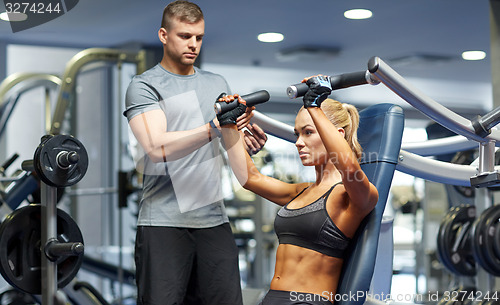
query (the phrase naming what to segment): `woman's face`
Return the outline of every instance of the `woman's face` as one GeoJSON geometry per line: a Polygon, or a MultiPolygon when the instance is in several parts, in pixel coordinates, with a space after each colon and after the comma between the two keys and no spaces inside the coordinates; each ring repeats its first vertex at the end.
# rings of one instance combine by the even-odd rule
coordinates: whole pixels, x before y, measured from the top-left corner
{"type": "Polygon", "coordinates": [[[327,160],[327,152],[325,147],[310,115],[306,110],[302,109],[297,115],[295,122],[295,128],[294,130],[297,137],[295,145],[297,148],[301,161],[304,166],[311,166],[325,164],[327,160]]]}

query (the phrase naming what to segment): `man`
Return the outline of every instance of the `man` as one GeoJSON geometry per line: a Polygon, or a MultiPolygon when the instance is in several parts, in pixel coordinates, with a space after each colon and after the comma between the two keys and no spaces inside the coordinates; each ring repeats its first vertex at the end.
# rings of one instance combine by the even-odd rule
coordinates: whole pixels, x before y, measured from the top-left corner
{"type": "MultiPolygon", "coordinates": [[[[204,31],[204,19],[202,11],[196,4],[186,1],[174,1],[165,7],[161,27],[157,33],[165,51],[159,64],[133,79],[127,91],[125,113],[132,131],[145,152],[144,165],[143,196],[139,212],[135,254],[138,292],[137,304],[194,304],[233,305],[242,304],[237,248],[224,210],[220,172],[222,164],[219,148],[219,126],[212,106],[221,93],[231,93],[228,84],[222,76],[205,71],[193,66],[202,46],[204,31]]],[[[251,108],[238,118],[238,128],[248,127],[253,133],[241,133],[247,144],[247,151],[258,152],[267,139],[263,131],[257,126],[248,125],[252,115],[251,108]]]]}

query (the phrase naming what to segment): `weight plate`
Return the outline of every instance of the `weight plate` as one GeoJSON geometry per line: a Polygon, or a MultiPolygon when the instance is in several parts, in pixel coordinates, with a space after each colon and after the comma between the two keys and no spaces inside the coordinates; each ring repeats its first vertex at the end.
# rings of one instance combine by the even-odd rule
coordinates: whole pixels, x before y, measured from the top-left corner
{"type": "Polygon", "coordinates": [[[87,170],[88,164],[88,156],[85,148],[81,142],[72,136],[66,135],[47,135],[42,137],[42,141],[35,151],[34,158],[34,167],[37,174],[45,184],[55,187],[64,187],[73,185],[80,181],[84,176],[87,170]],[[77,163],[64,167],[59,164],[58,159],[59,154],[66,152],[76,152],[79,159],[77,163]]]}
{"type": "MultiPolygon", "coordinates": [[[[41,265],[42,254],[41,250],[41,206],[33,204],[15,210],[5,218],[5,219],[0,225],[0,272],[6,281],[14,287],[31,294],[42,294],[41,284],[42,280],[41,265]]],[[[81,242],[83,245],[83,238],[80,230],[78,226],[70,216],[64,211],[57,209],[57,238],[59,242],[81,242]]],[[[57,273],[58,287],[61,288],[67,285],[76,275],[82,263],[83,255],[71,256],[59,257],[56,262],[57,266],[57,273]]]]}
{"type": "Polygon", "coordinates": [[[457,210],[455,207],[451,207],[449,211],[445,216],[441,222],[438,232],[437,239],[437,252],[439,261],[442,263],[447,270],[452,270],[453,266],[449,262],[450,260],[445,257],[446,255],[446,251],[444,247],[445,243],[443,240],[446,232],[445,229],[448,226],[457,210]]]}
{"type": "Polygon", "coordinates": [[[481,215],[475,222],[472,234],[472,248],[474,257],[477,259],[479,265],[485,269],[489,273],[495,276],[500,276],[500,257],[498,254],[498,245],[500,237],[498,234],[500,230],[497,226],[500,226],[500,205],[494,205],[484,211],[481,215]]]}
{"type": "Polygon", "coordinates": [[[473,276],[476,274],[476,265],[472,254],[470,238],[470,231],[475,219],[475,207],[470,205],[461,205],[463,206],[452,207],[440,225],[437,238],[437,242],[438,256],[442,263],[449,271],[458,275],[473,276]]]}

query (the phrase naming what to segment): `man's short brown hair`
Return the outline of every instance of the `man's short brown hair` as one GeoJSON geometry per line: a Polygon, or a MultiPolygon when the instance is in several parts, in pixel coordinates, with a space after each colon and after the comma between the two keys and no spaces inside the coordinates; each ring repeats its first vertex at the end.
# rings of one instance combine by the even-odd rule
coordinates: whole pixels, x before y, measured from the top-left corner
{"type": "Polygon", "coordinates": [[[170,3],[166,6],[163,12],[161,27],[167,29],[171,25],[171,21],[177,19],[183,22],[192,23],[196,23],[204,19],[203,12],[197,4],[188,1],[182,0],[178,0],[170,3]]]}

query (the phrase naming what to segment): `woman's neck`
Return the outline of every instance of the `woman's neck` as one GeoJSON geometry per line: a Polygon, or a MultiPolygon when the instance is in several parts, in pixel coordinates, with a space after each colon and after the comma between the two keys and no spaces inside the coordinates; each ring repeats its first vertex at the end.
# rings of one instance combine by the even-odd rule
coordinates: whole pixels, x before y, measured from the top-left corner
{"type": "Polygon", "coordinates": [[[338,182],[342,180],[341,174],[333,164],[329,162],[330,163],[328,163],[324,165],[319,165],[315,167],[316,175],[316,182],[313,184],[319,185],[325,183],[329,184],[330,185],[334,183],[338,182]]]}

